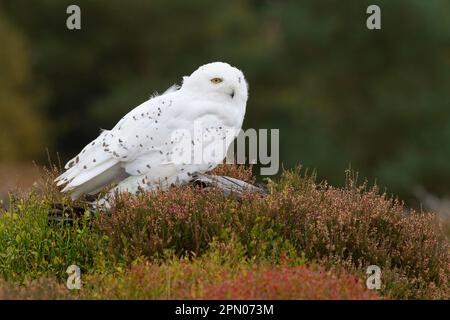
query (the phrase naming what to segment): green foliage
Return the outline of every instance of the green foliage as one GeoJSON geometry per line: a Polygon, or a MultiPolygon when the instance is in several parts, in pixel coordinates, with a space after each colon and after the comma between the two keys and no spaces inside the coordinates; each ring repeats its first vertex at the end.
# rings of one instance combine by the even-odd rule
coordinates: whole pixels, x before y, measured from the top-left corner
{"type": "Polygon", "coordinates": [[[33,279],[42,276],[52,275],[62,278],[66,277],[65,273],[68,266],[73,264],[82,265],[86,272],[93,263],[94,254],[92,245],[87,247],[88,239],[93,236],[88,224],[81,221],[72,226],[64,225],[49,225],[47,219],[48,206],[46,201],[37,198],[32,193],[27,200],[17,199],[13,201],[13,206],[9,211],[0,215],[0,273],[1,277],[8,280],[23,281],[27,278],[33,279]]]}
{"type": "MultiPolygon", "coordinates": [[[[290,277],[291,271],[278,270],[276,266],[286,264],[290,267],[319,264],[326,269],[359,275],[364,281],[367,266],[377,264],[382,270],[382,295],[393,298],[443,298],[449,295],[450,264],[449,244],[434,214],[409,211],[398,201],[378,192],[377,188],[357,183],[355,175],[347,173],[347,185],[342,188],[333,187],[295,169],[284,172],[280,180],[270,182],[268,195],[245,194],[241,197],[227,197],[219,190],[202,191],[193,187],[174,187],[167,191],[144,194],[137,197],[123,195],[116,200],[111,213],[83,219],[72,225],[47,222],[46,210],[51,202],[58,198],[53,185],[38,189],[24,199],[14,199],[12,209],[0,214],[0,278],[27,283],[39,277],[49,277],[64,281],[66,268],[73,263],[80,266],[88,285],[90,297],[110,297],[120,285],[135,287],[122,278],[134,266],[150,263],[149,279],[161,274],[158,266],[182,273],[180,280],[184,284],[184,268],[199,268],[209,275],[208,261],[220,270],[239,270],[247,266],[268,264],[276,269],[276,278],[290,277]],[[116,278],[113,288],[99,284],[105,276],[116,278]],[[171,261],[184,261],[179,265],[173,265],[171,261]],[[94,291],[96,282],[100,291],[94,291]],[[205,264],[204,268],[196,263],[205,264]]],[[[131,289],[123,294],[128,298],[161,297],[168,288],[163,286],[161,290],[131,293],[131,289]]],[[[234,169],[227,171],[241,177],[246,170],[234,169]]],[[[228,277],[230,287],[238,286],[239,281],[228,277]]],[[[214,287],[213,296],[222,294],[224,290],[214,287]]],[[[251,281],[244,275],[240,275],[242,281],[251,281]]],[[[156,280],[150,280],[155,281],[155,286],[164,285],[156,280]]],[[[68,199],[59,199],[73,205],[68,199]]],[[[299,288],[307,289],[296,282],[299,288]]]]}

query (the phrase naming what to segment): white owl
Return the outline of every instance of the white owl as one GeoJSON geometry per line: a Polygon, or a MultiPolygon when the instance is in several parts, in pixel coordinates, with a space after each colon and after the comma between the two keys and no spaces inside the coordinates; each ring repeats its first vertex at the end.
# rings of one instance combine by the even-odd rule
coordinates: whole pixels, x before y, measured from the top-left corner
{"type": "Polygon", "coordinates": [[[135,193],[140,190],[146,191],[161,187],[185,183],[194,172],[202,173],[212,169],[222,162],[227,149],[241,128],[245,114],[248,95],[247,83],[242,72],[226,63],[215,62],[201,66],[188,77],[184,77],[182,87],[174,86],[161,95],[156,96],[138,106],[126,115],[110,130],[105,130],[65,166],[66,171],[55,180],[58,186],[65,185],[62,192],[70,192],[72,199],[76,199],[85,194],[94,195],[111,183],[118,184],[108,194],[113,195],[117,192],[126,192],[135,193]]]}

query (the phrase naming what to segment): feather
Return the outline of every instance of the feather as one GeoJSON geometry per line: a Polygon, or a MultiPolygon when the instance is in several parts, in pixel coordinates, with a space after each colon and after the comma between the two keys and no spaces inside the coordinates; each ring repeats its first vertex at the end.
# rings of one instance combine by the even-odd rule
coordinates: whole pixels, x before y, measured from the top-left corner
{"type": "Polygon", "coordinates": [[[180,89],[180,86],[177,84],[175,84],[173,85],[166,90],[162,95],[163,95],[174,92],[180,89]]]}
{"type": "Polygon", "coordinates": [[[129,176],[121,166],[120,163],[116,163],[116,164],[82,184],[75,187],[71,190],[71,196],[73,200],[78,199],[81,195],[86,194],[94,195],[102,190],[105,186],[121,181],[129,176]]]}

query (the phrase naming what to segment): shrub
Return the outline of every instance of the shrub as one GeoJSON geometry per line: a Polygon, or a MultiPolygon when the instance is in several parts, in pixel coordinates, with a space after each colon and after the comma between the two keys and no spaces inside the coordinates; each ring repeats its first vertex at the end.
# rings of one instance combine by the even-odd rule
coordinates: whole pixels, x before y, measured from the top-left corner
{"type": "MultiPolygon", "coordinates": [[[[55,277],[60,280],[66,278],[65,269],[72,264],[77,264],[85,275],[94,283],[103,277],[117,278],[118,286],[124,271],[131,265],[140,265],[148,260],[155,275],[157,266],[166,265],[168,252],[173,253],[180,259],[211,258],[212,249],[216,254],[217,266],[259,265],[270,262],[270,269],[261,269],[250,278],[243,274],[242,278],[226,277],[230,289],[238,283],[263,278],[266,271],[274,272],[274,278],[281,279],[297,272],[294,268],[305,263],[319,262],[325,269],[358,275],[364,280],[367,266],[375,264],[382,268],[382,294],[394,298],[449,298],[450,261],[449,244],[434,214],[407,210],[401,202],[379,192],[378,188],[356,183],[356,179],[349,174],[345,188],[336,188],[324,183],[317,183],[313,177],[294,170],[284,172],[279,181],[269,181],[267,197],[247,193],[240,197],[227,197],[219,190],[203,191],[195,187],[174,187],[169,190],[145,194],[134,197],[123,195],[117,199],[110,214],[102,214],[91,222],[81,221],[72,225],[47,223],[46,211],[50,202],[57,200],[72,204],[67,198],[59,197],[52,184],[46,184],[24,200],[16,199],[9,211],[0,214],[0,277],[8,280],[25,282],[41,277],[55,277]],[[290,257],[290,270],[274,269],[274,265],[281,264],[286,257],[290,257]],[[232,256],[224,254],[230,250],[235,252],[232,256]]],[[[252,181],[248,170],[233,167],[225,174],[252,181]]],[[[220,288],[211,283],[211,295],[218,293],[220,288]]],[[[154,296],[158,296],[157,291],[152,291],[154,296]]]]}
{"type": "Polygon", "coordinates": [[[283,237],[287,238],[306,254],[307,259],[326,259],[334,265],[344,262],[363,271],[369,265],[374,264],[380,266],[386,275],[392,274],[391,279],[396,278],[395,284],[401,279],[402,285],[408,284],[408,295],[396,295],[388,281],[384,281],[386,291],[399,298],[449,297],[450,264],[449,245],[439,228],[436,216],[430,213],[421,213],[406,209],[400,201],[379,193],[377,187],[368,188],[365,184],[357,185],[354,178],[348,173],[346,186],[342,188],[335,188],[324,183],[316,184],[313,179],[301,179],[298,171],[286,171],[280,182],[271,184],[271,192],[264,204],[268,214],[281,226],[283,237]]]}
{"type": "Polygon", "coordinates": [[[256,178],[253,174],[253,167],[252,165],[248,166],[238,165],[229,165],[223,164],[218,166],[210,173],[212,174],[222,176],[228,176],[250,183],[255,183],[256,179],[256,178]]]}
{"type": "Polygon", "coordinates": [[[46,276],[66,277],[65,271],[69,265],[74,264],[85,266],[92,266],[93,257],[98,253],[94,247],[90,247],[87,242],[90,235],[89,225],[77,222],[73,225],[55,224],[49,224],[47,220],[47,213],[48,207],[44,200],[38,199],[34,194],[30,194],[24,199],[15,199],[9,212],[0,212],[0,278],[22,282],[27,278],[31,279],[46,276]]]}
{"type": "Polygon", "coordinates": [[[279,266],[266,263],[254,264],[243,258],[238,264],[223,263],[222,258],[217,255],[219,251],[211,250],[204,257],[189,259],[172,257],[160,264],[153,262],[141,262],[134,264],[126,271],[103,275],[95,274],[82,277],[82,286],[81,290],[70,291],[65,288],[65,284],[59,282],[54,278],[43,278],[32,281],[27,281],[23,286],[11,285],[10,283],[0,282],[0,299],[186,299],[379,299],[375,292],[365,289],[358,277],[345,273],[338,274],[316,267],[300,266],[292,267],[284,263],[279,266]]]}
{"type": "Polygon", "coordinates": [[[346,273],[338,276],[321,268],[316,269],[306,266],[298,266],[294,267],[282,266],[264,268],[243,272],[218,284],[210,284],[204,287],[204,291],[203,298],[212,299],[374,299],[378,298],[375,292],[365,289],[361,281],[356,276],[352,276],[346,273]]]}
{"type": "Polygon", "coordinates": [[[174,188],[166,192],[154,193],[135,198],[121,198],[116,204],[112,216],[101,216],[98,227],[111,237],[111,249],[115,254],[128,255],[133,259],[142,255],[149,257],[160,254],[166,247],[180,254],[188,252],[201,255],[214,237],[222,237],[224,229],[231,231],[241,242],[248,257],[260,257],[278,259],[283,251],[294,251],[298,255],[304,254],[308,260],[321,260],[329,266],[341,265],[354,270],[363,276],[367,266],[375,264],[381,267],[383,274],[406,290],[396,293],[394,285],[384,282],[383,292],[401,298],[447,297],[449,293],[449,267],[450,259],[448,242],[438,227],[434,214],[406,210],[402,203],[379,192],[376,186],[369,188],[364,184],[358,185],[349,174],[345,188],[336,188],[324,183],[316,183],[313,176],[301,175],[299,170],[285,171],[279,182],[269,182],[269,195],[263,199],[259,195],[247,194],[242,199],[226,198],[218,189],[205,193],[190,187],[174,188]]]}

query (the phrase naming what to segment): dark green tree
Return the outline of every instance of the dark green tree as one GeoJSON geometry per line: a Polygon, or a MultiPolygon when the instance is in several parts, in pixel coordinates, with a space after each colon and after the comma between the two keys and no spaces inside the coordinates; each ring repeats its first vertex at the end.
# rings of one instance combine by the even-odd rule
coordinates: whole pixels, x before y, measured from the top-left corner
{"type": "Polygon", "coordinates": [[[341,1],[334,0],[264,1],[177,1],[76,1],[82,12],[82,30],[70,31],[65,28],[66,8],[72,1],[49,0],[45,1],[2,0],[3,9],[15,24],[28,37],[34,75],[49,92],[45,114],[50,120],[51,136],[54,140],[53,151],[61,151],[65,160],[96,135],[100,128],[109,128],[132,107],[144,101],[155,90],[162,91],[201,64],[216,60],[228,61],[244,70],[250,85],[250,98],[245,126],[256,128],[281,128],[281,159],[288,167],[298,163],[317,168],[320,176],[334,183],[343,182],[343,171],[350,165],[362,174],[406,198],[416,184],[438,193],[450,192],[450,78],[450,4],[449,0],[341,1]],[[377,4],[381,7],[382,29],[371,31],[366,28],[366,9],[369,4],[377,4]]]}
{"type": "Polygon", "coordinates": [[[41,100],[33,82],[30,63],[28,53],[26,49],[26,42],[22,35],[8,22],[4,16],[0,14],[0,36],[2,49],[0,49],[0,161],[8,161],[29,159],[33,157],[39,157],[41,152],[45,152],[46,141],[45,136],[45,125],[38,109],[41,100]]]}

